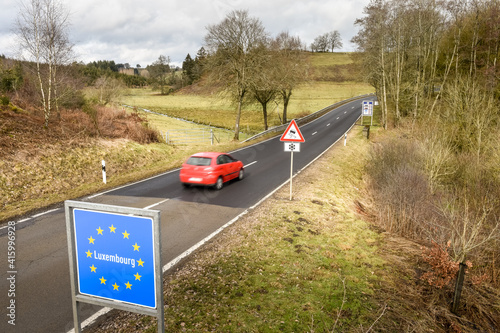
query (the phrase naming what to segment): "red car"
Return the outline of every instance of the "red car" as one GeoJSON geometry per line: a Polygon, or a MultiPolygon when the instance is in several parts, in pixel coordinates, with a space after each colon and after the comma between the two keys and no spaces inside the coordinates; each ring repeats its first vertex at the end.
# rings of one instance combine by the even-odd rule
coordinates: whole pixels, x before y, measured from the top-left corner
{"type": "Polygon", "coordinates": [[[223,187],[223,183],[236,178],[240,180],[244,178],[244,168],[242,162],[225,153],[209,152],[202,152],[193,155],[183,164],[180,173],[180,180],[182,184],[186,186],[191,185],[199,185],[212,186],[219,191],[223,187]]]}

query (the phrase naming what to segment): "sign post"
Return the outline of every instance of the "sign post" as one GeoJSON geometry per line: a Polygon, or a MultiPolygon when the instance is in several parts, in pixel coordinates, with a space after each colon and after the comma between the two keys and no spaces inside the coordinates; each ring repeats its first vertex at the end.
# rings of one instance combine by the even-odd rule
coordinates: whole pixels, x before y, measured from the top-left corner
{"type": "Polygon", "coordinates": [[[294,151],[300,152],[300,142],[306,142],[295,120],[292,120],[283,134],[280,139],[280,141],[285,142],[285,152],[289,151],[291,154],[290,180],[290,201],[293,197],[292,195],[293,181],[293,155],[294,151]]]}
{"type": "Polygon", "coordinates": [[[81,327],[79,316],[80,302],[119,309],[157,317],[158,323],[158,332],[164,332],[164,311],[161,260],[160,227],[160,215],[159,211],[84,202],[66,201],[65,206],[68,248],[74,321],[74,332],[81,333],[81,327]]]}

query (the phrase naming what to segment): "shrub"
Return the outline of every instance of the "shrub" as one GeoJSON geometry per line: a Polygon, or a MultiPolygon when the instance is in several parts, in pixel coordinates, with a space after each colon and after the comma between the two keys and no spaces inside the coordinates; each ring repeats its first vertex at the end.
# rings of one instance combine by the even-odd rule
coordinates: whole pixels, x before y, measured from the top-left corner
{"type": "Polygon", "coordinates": [[[427,281],[431,285],[440,289],[449,285],[454,281],[459,268],[459,263],[452,261],[447,250],[450,246],[450,242],[448,242],[446,248],[444,249],[435,242],[432,242],[432,248],[424,248],[423,259],[431,266],[432,270],[423,274],[420,279],[427,281]]]}
{"type": "Polygon", "coordinates": [[[390,231],[401,235],[419,239],[427,232],[428,226],[434,219],[430,201],[430,189],[427,178],[424,173],[421,161],[421,154],[417,145],[405,137],[382,142],[374,148],[366,171],[370,177],[370,187],[376,200],[377,210],[380,222],[390,231]]]}
{"type": "Polygon", "coordinates": [[[160,141],[160,134],[155,130],[150,128],[146,119],[142,118],[136,113],[128,113],[123,110],[118,110],[109,108],[99,107],[97,109],[97,122],[100,134],[103,136],[111,138],[127,138],[135,141],[139,143],[144,144],[160,141]]]}
{"type": "Polygon", "coordinates": [[[0,105],[9,105],[10,101],[10,100],[7,96],[1,95],[0,98],[0,105]]]}

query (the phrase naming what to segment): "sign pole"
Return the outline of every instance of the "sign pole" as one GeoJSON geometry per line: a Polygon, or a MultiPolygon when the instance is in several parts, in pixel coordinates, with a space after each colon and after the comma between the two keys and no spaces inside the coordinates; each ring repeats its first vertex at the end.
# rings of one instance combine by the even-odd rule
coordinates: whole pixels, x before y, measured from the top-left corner
{"type": "Polygon", "coordinates": [[[293,179],[293,151],[291,151],[291,160],[290,177],[290,201],[292,201],[292,189],[293,185],[292,187],[293,179]]]}
{"type": "Polygon", "coordinates": [[[293,198],[292,194],[293,192],[293,155],[294,151],[300,152],[300,143],[305,142],[305,140],[295,120],[292,120],[283,134],[280,139],[280,141],[285,142],[285,152],[291,152],[290,180],[290,202],[293,198]]]}

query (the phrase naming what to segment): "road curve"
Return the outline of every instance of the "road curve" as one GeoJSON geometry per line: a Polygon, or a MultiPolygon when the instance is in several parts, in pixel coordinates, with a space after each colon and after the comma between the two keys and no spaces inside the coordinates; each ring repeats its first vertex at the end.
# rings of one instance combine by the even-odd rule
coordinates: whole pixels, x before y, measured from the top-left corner
{"type": "MultiPolygon", "coordinates": [[[[85,198],[84,201],[131,207],[161,210],[162,266],[168,264],[230,221],[258,203],[265,197],[290,178],[290,153],[284,152],[284,143],[277,137],[261,143],[232,152],[233,156],[243,161],[245,168],[245,178],[241,181],[233,181],[224,185],[221,191],[195,187],[185,188],[181,186],[178,177],[178,169],[135,183],[85,198]]],[[[59,208],[18,221],[9,223],[15,227],[15,265],[9,268],[7,249],[0,258],[0,292],[2,296],[1,306],[6,315],[13,312],[8,308],[14,299],[15,326],[9,323],[9,317],[4,315],[0,322],[0,332],[69,332],[73,327],[68,255],[64,209],[59,208]]],[[[299,128],[306,141],[301,144],[300,152],[294,153],[294,173],[302,169],[326,150],[349,130],[361,114],[361,99],[343,105],[310,123],[299,128]]],[[[83,304],[80,314],[83,321],[90,317],[102,308],[83,304]]],[[[0,248],[8,249],[8,226],[0,227],[0,248]]]]}

